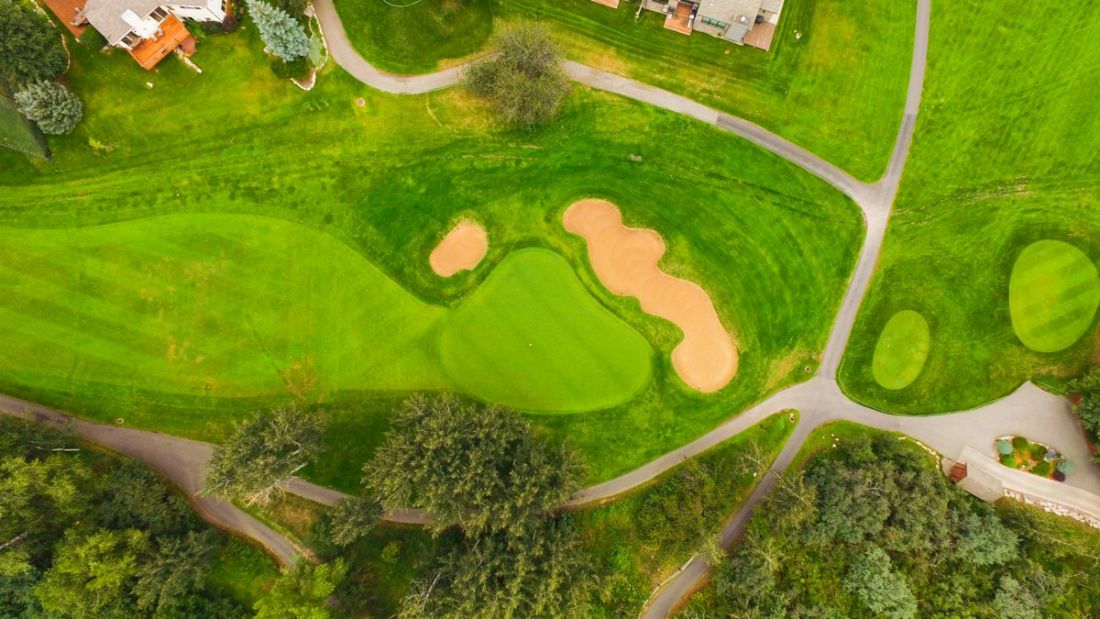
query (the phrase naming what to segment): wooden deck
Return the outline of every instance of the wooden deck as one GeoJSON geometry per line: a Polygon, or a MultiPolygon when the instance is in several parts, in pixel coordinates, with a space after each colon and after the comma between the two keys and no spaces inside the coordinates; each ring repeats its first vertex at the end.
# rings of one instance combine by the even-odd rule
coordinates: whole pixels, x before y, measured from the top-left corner
{"type": "Polygon", "coordinates": [[[45,4],[49,9],[68,30],[72,33],[74,37],[79,38],[87,28],[87,24],[82,15],[86,0],[43,0],[45,4]]]}
{"type": "Polygon", "coordinates": [[[146,39],[129,51],[130,55],[146,70],[150,70],[165,57],[171,53],[191,36],[182,22],[175,16],[170,14],[160,25],[162,35],[154,39],[146,39]]]}
{"type": "Polygon", "coordinates": [[[745,35],[743,43],[746,45],[769,51],[776,31],[776,25],[769,22],[765,22],[756,25],[745,35]]]}
{"type": "Polygon", "coordinates": [[[691,2],[678,1],[673,11],[667,14],[664,27],[673,31],[688,35],[692,34],[693,30],[693,23],[692,14],[695,7],[691,2]]]}
{"type": "Polygon", "coordinates": [[[620,0],[591,0],[599,4],[613,8],[618,8],[619,4],[620,4],[620,0]]]}

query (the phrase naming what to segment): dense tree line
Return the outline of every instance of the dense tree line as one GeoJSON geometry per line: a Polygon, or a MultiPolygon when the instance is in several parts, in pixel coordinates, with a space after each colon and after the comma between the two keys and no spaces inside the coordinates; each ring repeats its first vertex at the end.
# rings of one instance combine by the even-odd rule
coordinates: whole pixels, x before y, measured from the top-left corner
{"type": "Polygon", "coordinates": [[[1074,406],[1074,411],[1079,418],[1088,435],[1090,441],[1094,444],[1100,443],[1100,370],[1094,369],[1088,373],[1070,383],[1070,389],[1079,394],[1079,398],[1074,406]]]}
{"type": "Polygon", "coordinates": [[[335,512],[325,524],[333,541],[345,544],[368,532],[381,507],[388,511],[416,508],[431,516],[430,529],[436,537],[435,552],[422,572],[426,575],[403,601],[398,615],[403,618],[456,618],[584,617],[595,585],[594,575],[585,560],[573,521],[557,509],[580,485],[581,467],[575,453],[538,435],[515,412],[447,397],[413,397],[402,406],[385,441],[364,469],[364,497],[335,512]]]}
{"type": "Polygon", "coordinates": [[[0,0],[0,94],[4,94],[4,83],[14,90],[14,101],[21,114],[38,125],[44,134],[67,134],[83,119],[83,106],[79,98],[63,85],[53,80],[66,70],[68,61],[59,30],[53,28],[44,15],[34,10],[30,3],[19,0],[0,0]]]}
{"type": "Polygon", "coordinates": [[[0,424],[0,616],[18,618],[45,617],[243,617],[251,614],[233,600],[208,590],[206,574],[224,536],[200,523],[184,500],[169,490],[159,478],[139,465],[89,452],[63,434],[4,419],[0,424]]]}
{"type": "Polygon", "coordinates": [[[999,512],[950,485],[927,454],[909,443],[881,434],[869,439],[844,440],[839,448],[817,455],[802,472],[789,473],[752,519],[746,535],[729,560],[718,565],[712,587],[692,601],[686,616],[787,617],[985,617],[1098,616],[1100,605],[1100,541],[1094,533],[1019,507],[1005,506],[999,512]]]}

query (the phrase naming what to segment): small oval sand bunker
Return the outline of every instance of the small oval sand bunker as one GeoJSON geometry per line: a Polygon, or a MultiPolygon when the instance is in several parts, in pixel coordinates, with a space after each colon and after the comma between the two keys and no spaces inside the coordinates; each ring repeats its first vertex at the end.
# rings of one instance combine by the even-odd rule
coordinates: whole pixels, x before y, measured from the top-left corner
{"type": "Polygon", "coordinates": [[[567,230],[584,238],[588,247],[589,258],[596,275],[609,290],[618,295],[636,297],[645,312],[668,320],[680,328],[685,336],[672,352],[673,365],[682,380],[696,390],[707,393],[716,391],[727,385],[736,373],[738,365],[738,353],[730,335],[723,327],[708,293],[697,284],[668,275],[657,264],[665,252],[665,245],[660,235],[652,230],[625,227],[618,206],[603,200],[587,199],[571,205],[563,215],[563,224],[567,230]]]}
{"type": "Polygon", "coordinates": [[[484,257],[487,251],[488,242],[486,230],[478,223],[464,218],[446,235],[430,254],[429,261],[434,272],[442,277],[449,277],[462,270],[470,270],[476,267],[484,257]]]}

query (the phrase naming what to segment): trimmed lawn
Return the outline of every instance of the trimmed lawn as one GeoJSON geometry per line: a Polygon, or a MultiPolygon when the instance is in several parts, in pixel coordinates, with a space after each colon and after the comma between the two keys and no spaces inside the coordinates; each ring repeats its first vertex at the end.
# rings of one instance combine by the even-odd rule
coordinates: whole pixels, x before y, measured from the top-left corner
{"type": "MultiPolygon", "coordinates": [[[[929,66],[922,111],[910,160],[870,292],[865,299],[839,377],[845,392],[868,405],[895,412],[928,413],[970,408],[1008,394],[1025,380],[1078,375],[1096,359],[1095,318],[1077,323],[1087,334],[1056,354],[1033,351],[1014,332],[1010,298],[1011,276],[1019,255],[1037,241],[1055,240],[1071,244],[1094,261],[1100,256],[1100,120],[1096,113],[1095,58],[1100,57],[1100,4],[1077,0],[1065,8],[1075,15],[1071,29],[1054,22],[1040,4],[1010,6],[970,0],[933,14],[929,66]],[[873,348],[887,320],[902,308],[917,311],[933,325],[931,350],[923,373],[904,391],[890,391],[878,385],[871,373],[873,348]]],[[[1075,305],[1061,305],[1051,311],[1072,313],[1075,305]]],[[[1040,278],[1064,277],[1053,267],[1040,278]]]]}
{"type": "Polygon", "coordinates": [[[483,50],[493,29],[493,9],[497,0],[414,0],[338,0],[335,5],[350,39],[358,51],[379,69],[399,74],[428,73],[483,50]]]}
{"type": "Polygon", "coordinates": [[[872,365],[875,380],[883,387],[894,390],[902,389],[912,383],[920,373],[927,357],[930,344],[930,330],[927,322],[919,313],[909,310],[903,310],[894,315],[886,324],[876,344],[872,365]]]}
{"type": "MultiPolygon", "coordinates": [[[[375,93],[331,65],[308,94],[272,77],[253,28],[203,39],[195,57],[201,76],[169,58],[152,73],[141,72],[123,52],[100,53],[97,43],[72,44],[74,66],[68,77],[86,104],[87,117],[73,135],[56,139],[52,162],[36,161],[0,150],[0,226],[7,227],[4,243],[48,263],[58,245],[32,246],[39,239],[79,239],[114,221],[131,239],[64,263],[63,286],[28,280],[34,272],[9,274],[1,284],[0,309],[20,319],[0,323],[0,339],[45,336],[30,324],[49,316],[18,310],[26,298],[45,295],[58,306],[93,313],[122,294],[140,294],[143,274],[160,268],[178,277],[175,298],[199,299],[186,260],[218,264],[212,252],[243,252],[260,262],[225,266],[230,279],[207,278],[212,301],[189,316],[164,314],[182,333],[237,359],[246,354],[229,342],[259,350],[244,311],[280,355],[275,366],[249,357],[231,392],[190,391],[208,360],[183,368],[166,361],[167,345],[146,347],[141,367],[128,375],[111,369],[131,364],[129,336],[160,325],[136,300],[122,305],[116,321],[60,325],[77,337],[47,342],[54,360],[25,343],[0,352],[0,390],[93,417],[215,442],[225,436],[231,421],[293,397],[275,369],[293,368],[294,386],[309,385],[305,401],[334,411],[329,443],[342,468],[316,467],[316,478],[346,484],[377,443],[395,404],[408,395],[397,379],[429,389],[444,379],[425,361],[391,373],[387,364],[364,363],[394,349],[374,307],[393,291],[379,273],[413,296],[401,303],[416,321],[392,327],[416,342],[440,306],[459,309],[518,248],[539,247],[560,253],[591,297],[643,336],[654,350],[651,381],[630,401],[601,411],[569,415],[528,414],[537,427],[574,444],[589,459],[591,480],[606,479],[693,439],[766,394],[811,375],[847,281],[863,234],[860,213],[848,199],[801,169],[730,135],[650,107],[575,87],[554,126],[528,133],[498,129],[482,106],[457,90],[406,98],[375,93]],[[636,301],[610,294],[590,270],[583,241],[563,230],[561,213],[582,197],[602,197],[621,205],[627,225],[658,229],[669,245],[662,267],[705,288],[743,350],[738,377],[723,391],[705,396],[679,385],[668,358],[681,333],[670,324],[641,312],[636,301]],[[442,280],[431,271],[426,257],[450,223],[463,216],[475,218],[489,230],[490,248],[480,268],[442,280]],[[112,259],[120,262],[118,291],[97,280],[112,259]],[[235,250],[223,240],[230,215],[252,223],[232,229],[235,250]],[[170,225],[145,239],[136,231],[159,222],[170,225]],[[60,360],[86,359],[70,375],[60,360]],[[318,348],[310,371],[305,345],[318,348]],[[299,263],[280,275],[283,259],[299,263]]],[[[168,299],[167,280],[151,292],[168,299]]]]}
{"type": "MultiPolygon", "coordinates": [[[[856,7],[842,0],[801,0],[785,4],[770,53],[735,45],[700,33],[689,37],[663,28],[663,16],[647,10],[636,20],[637,3],[625,2],[616,10],[587,0],[506,0],[491,8],[488,2],[470,2],[459,19],[468,20],[467,14],[496,14],[498,30],[517,20],[537,20],[550,28],[567,57],[676,92],[716,108],[748,119],[801,145],[863,179],[874,180],[883,173],[900,124],[910,63],[915,17],[915,0],[869,0],[856,7]]],[[[437,68],[431,51],[416,58],[429,58],[427,63],[410,60],[395,65],[393,56],[412,46],[397,44],[389,50],[379,48],[374,31],[404,31],[410,18],[407,10],[384,9],[381,0],[337,0],[338,9],[351,39],[365,58],[383,68],[399,72],[426,72],[437,68]]],[[[433,48],[458,47],[457,55],[476,51],[469,43],[479,31],[444,37],[433,26],[426,26],[420,36],[433,36],[433,48]]],[[[438,21],[445,12],[438,0],[422,2],[426,25],[438,21]]]]}
{"type": "Polygon", "coordinates": [[[627,401],[650,381],[652,349],[644,338],[592,298],[563,257],[546,249],[532,248],[511,253],[470,297],[447,317],[440,345],[443,367],[455,387],[484,399],[524,410],[580,411],[607,408],[627,401]]]}
{"type": "Polygon", "coordinates": [[[1014,264],[1009,285],[1009,301],[1011,322],[1018,337],[1028,348],[1040,352],[1058,352],[1073,345],[1091,327],[1100,297],[1100,276],[1092,259],[1073,245],[1059,241],[1042,240],[1031,244],[1022,251],[1014,264]]]}

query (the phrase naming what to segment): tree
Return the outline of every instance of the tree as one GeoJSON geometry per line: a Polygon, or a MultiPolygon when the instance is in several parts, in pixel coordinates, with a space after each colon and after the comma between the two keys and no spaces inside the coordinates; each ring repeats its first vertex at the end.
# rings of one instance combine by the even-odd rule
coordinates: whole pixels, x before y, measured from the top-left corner
{"type": "Polygon", "coordinates": [[[523,128],[549,123],[555,116],[568,89],[568,79],[561,65],[560,53],[543,27],[531,24],[525,24],[505,32],[498,41],[498,54],[473,64],[466,71],[464,81],[468,90],[477,97],[487,99],[506,123],[523,128]]]}
{"type": "Polygon", "coordinates": [[[134,530],[120,531],[98,530],[85,534],[76,529],[69,529],[55,550],[53,564],[33,590],[44,610],[49,614],[77,619],[122,616],[132,604],[129,594],[131,583],[137,575],[139,558],[148,548],[148,534],[134,530]]]}
{"type": "Polygon", "coordinates": [[[1039,602],[1033,594],[1017,580],[1009,575],[1001,576],[998,590],[994,598],[993,607],[994,616],[1003,619],[1041,619],[1042,615],[1039,602]]]}
{"type": "Polygon", "coordinates": [[[375,525],[381,515],[381,507],[375,502],[369,499],[361,497],[349,497],[339,503],[328,517],[328,525],[327,530],[329,538],[334,544],[341,546],[347,546],[368,533],[375,525]]]}
{"type": "Polygon", "coordinates": [[[87,507],[87,499],[80,489],[87,484],[89,473],[83,463],[59,454],[52,454],[42,460],[25,460],[17,455],[0,460],[0,576],[12,576],[30,571],[31,546],[35,545],[53,529],[65,527],[87,507]]]}
{"type": "Polygon", "coordinates": [[[19,84],[51,79],[64,72],[67,65],[67,57],[58,31],[50,26],[46,18],[17,0],[0,0],[0,76],[11,82],[19,84]]]}
{"type": "Polygon", "coordinates": [[[275,583],[270,591],[255,602],[256,619],[327,619],[331,614],[326,606],[326,601],[347,573],[347,567],[341,558],[333,562],[316,566],[300,563],[283,573],[275,583]]]}
{"type": "Polygon", "coordinates": [[[77,96],[59,83],[51,81],[37,81],[14,93],[14,100],[19,111],[27,118],[35,122],[43,133],[55,135],[68,134],[83,119],[83,104],[77,96]]]}
{"type": "Polygon", "coordinates": [[[301,23],[284,10],[275,7],[263,0],[246,0],[249,12],[255,22],[265,44],[271,49],[274,54],[285,61],[290,61],[307,56],[310,50],[310,43],[308,35],[301,23]]]}
{"type": "Polygon", "coordinates": [[[492,532],[476,538],[467,538],[454,546],[440,561],[440,566],[403,601],[399,615],[400,619],[440,618],[445,619],[508,619],[532,617],[578,618],[590,616],[587,604],[597,583],[579,547],[574,527],[568,519],[553,520],[541,519],[518,537],[505,532],[492,532]]]}
{"type": "Polygon", "coordinates": [[[200,533],[192,532],[183,537],[167,537],[158,541],[155,553],[138,568],[136,581],[133,587],[137,608],[161,616],[174,609],[178,609],[204,587],[207,570],[216,548],[216,535],[211,529],[200,533]]]}
{"type": "Polygon", "coordinates": [[[266,503],[277,489],[277,485],[312,462],[323,449],[324,425],[316,415],[304,413],[290,406],[261,413],[250,422],[237,425],[234,432],[223,445],[215,448],[203,492],[226,497],[241,497],[249,504],[266,503]]]}
{"type": "Polygon", "coordinates": [[[1100,369],[1093,369],[1087,374],[1071,382],[1070,388],[1080,394],[1080,399],[1073,407],[1082,424],[1092,437],[1094,441],[1100,438],[1100,369]]]}
{"type": "Polygon", "coordinates": [[[462,403],[454,397],[429,398],[417,396],[405,402],[384,442],[364,469],[364,484],[388,512],[412,507],[425,510],[432,519],[431,527],[437,534],[457,523],[471,538],[500,529],[518,535],[532,522],[564,502],[579,485],[580,467],[575,455],[562,445],[554,446],[535,436],[528,424],[513,412],[502,408],[462,403]]]}
{"type": "Polygon", "coordinates": [[[108,472],[103,481],[103,493],[96,505],[97,520],[104,528],[119,529],[136,529],[149,531],[151,535],[180,535],[195,527],[197,522],[185,500],[169,490],[160,479],[146,468],[132,461],[125,461],[108,472]]]}
{"type": "Polygon", "coordinates": [[[1005,527],[995,513],[987,511],[981,515],[970,513],[963,522],[956,551],[963,560],[978,566],[987,566],[1003,564],[1015,559],[1018,553],[1018,539],[1012,531],[1005,527]]]}
{"type": "Polygon", "coordinates": [[[1012,455],[1014,449],[1010,440],[1002,438],[996,440],[995,444],[997,452],[1002,456],[1007,456],[1012,455]]]}
{"type": "Polygon", "coordinates": [[[916,615],[916,601],[904,578],[892,570],[892,565],[889,555],[879,547],[872,546],[857,558],[849,571],[845,587],[859,598],[867,608],[878,615],[894,619],[907,619],[916,615]]]}

